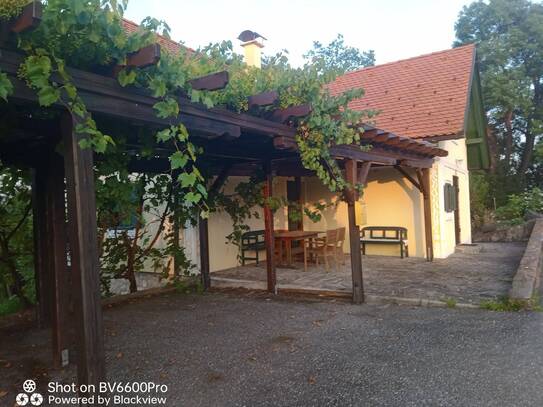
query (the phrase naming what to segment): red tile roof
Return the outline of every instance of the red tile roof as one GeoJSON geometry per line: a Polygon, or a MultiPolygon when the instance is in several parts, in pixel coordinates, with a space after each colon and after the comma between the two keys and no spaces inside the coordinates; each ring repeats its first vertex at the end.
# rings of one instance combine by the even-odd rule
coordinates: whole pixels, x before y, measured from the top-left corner
{"type": "MultiPolygon", "coordinates": [[[[174,54],[178,53],[184,48],[190,51],[194,51],[194,50],[181,44],[161,35],[158,35],[158,42],[162,48],[174,54]]],[[[132,21],[123,18],[123,28],[127,34],[131,34],[136,32],[140,29],[139,25],[132,21]]]]}
{"type": "Polygon", "coordinates": [[[474,44],[367,68],[345,74],[328,85],[332,94],[337,94],[349,89],[361,87],[366,91],[362,98],[351,102],[350,107],[356,110],[374,109],[380,111],[375,120],[375,126],[381,129],[414,138],[420,138],[449,135],[455,135],[464,131],[464,119],[468,100],[475,49],[474,44]]]}

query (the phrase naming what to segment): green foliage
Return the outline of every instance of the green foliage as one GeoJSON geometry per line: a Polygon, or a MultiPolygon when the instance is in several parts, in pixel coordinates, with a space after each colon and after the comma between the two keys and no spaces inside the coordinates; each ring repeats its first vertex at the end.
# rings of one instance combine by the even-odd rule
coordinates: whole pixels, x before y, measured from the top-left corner
{"type": "Polygon", "coordinates": [[[14,296],[27,305],[34,302],[35,294],[33,262],[32,232],[29,173],[4,167],[0,164],[0,298],[10,298],[14,296]]]}
{"type": "Polygon", "coordinates": [[[448,298],[444,300],[447,307],[448,308],[455,308],[457,304],[457,300],[453,298],[448,298]]]}
{"type": "Polygon", "coordinates": [[[24,306],[24,305],[20,298],[16,296],[13,296],[3,300],[0,298],[0,317],[3,316],[13,314],[21,310],[24,306]]]}
{"type": "Polygon", "coordinates": [[[488,221],[491,217],[489,209],[492,205],[490,193],[490,187],[487,175],[482,173],[471,172],[469,177],[470,197],[470,205],[472,222],[472,226],[476,228],[480,227],[488,221]]]}
{"type": "Polygon", "coordinates": [[[538,188],[532,188],[534,189],[518,194],[510,195],[506,204],[496,209],[496,216],[499,220],[517,223],[522,223],[525,214],[528,211],[543,213],[543,191],[538,188]]]}
{"type": "Polygon", "coordinates": [[[23,7],[31,1],[28,0],[2,0],[0,3],[0,20],[8,20],[19,15],[21,12],[23,7]]]}
{"type": "Polygon", "coordinates": [[[366,51],[362,51],[356,48],[345,45],[343,35],[339,33],[336,38],[327,45],[324,45],[318,41],[314,41],[313,48],[303,56],[310,63],[318,63],[326,67],[327,70],[334,70],[339,74],[343,74],[347,72],[356,70],[364,67],[373,66],[375,63],[375,54],[373,50],[366,51]]]}
{"type": "MultiPolygon", "coordinates": [[[[510,192],[517,192],[526,187],[534,164],[533,152],[534,144],[543,132],[543,53],[543,5],[539,2],[524,0],[491,0],[487,1],[476,1],[464,7],[455,26],[457,40],[455,45],[470,43],[476,43],[480,66],[485,107],[488,115],[490,128],[496,139],[490,137],[491,151],[495,151],[495,159],[501,163],[494,169],[505,176],[516,175],[516,188],[510,192]]],[[[503,187],[498,183],[497,193],[503,187]]]]}
{"type": "Polygon", "coordinates": [[[508,297],[504,296],[494,300],[488,300],[481,302],[480,307],[487,310],[498,312],[509,312],[532,311],[542,311],[539,299],[536,295],[528,301],[517,300],[511,299],[508,297]]]}
{"type": "Polygon", "coordinates": [[[7,97],[13,92],[13,86],[11,82],[8,78],[6,74],[2,72],[0,72],[0,98],[1,98],[5,101],[7,101],[7,97]]]}

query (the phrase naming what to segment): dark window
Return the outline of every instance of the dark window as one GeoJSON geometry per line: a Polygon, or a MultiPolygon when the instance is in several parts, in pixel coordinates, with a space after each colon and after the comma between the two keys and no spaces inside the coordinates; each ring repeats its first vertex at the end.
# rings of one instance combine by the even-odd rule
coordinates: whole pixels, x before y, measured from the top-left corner
{"type": "Polygon", "coordinates": [[[456,191],[453,185],[447,182],[444,186],[444,191],[445,211],[448,212],[452,212],[456,210],[456,191]]]}

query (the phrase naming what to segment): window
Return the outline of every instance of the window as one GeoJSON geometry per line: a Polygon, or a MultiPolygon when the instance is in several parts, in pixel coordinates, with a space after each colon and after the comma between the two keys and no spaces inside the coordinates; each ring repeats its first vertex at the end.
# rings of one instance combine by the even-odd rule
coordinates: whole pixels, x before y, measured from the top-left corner
{"type": "Polygon", "coordinates": [[[456,191],[453,185],[447,182],[444,186],[444,193],[445,211],[449,213],[449,212],[453,212],[457,209],[456,206],[456,191]]]}

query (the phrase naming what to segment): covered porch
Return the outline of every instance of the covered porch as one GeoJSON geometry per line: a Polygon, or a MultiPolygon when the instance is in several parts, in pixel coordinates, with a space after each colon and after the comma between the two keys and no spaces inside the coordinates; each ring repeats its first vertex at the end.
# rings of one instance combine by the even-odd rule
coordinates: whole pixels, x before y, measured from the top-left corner
{"type": "MultiPolygon", "coordinates": [[[[422,258],[411,257],[402,259],[396,256],[380,256],[374,255],[362,256],[362,266],[365,292],[368,299],[379,300],[391,299],[404,300],[438,301],[451,306],[456,303],[477,305],[486,300],[491,300],[508,294],[513,277],[525,249],[525,243],[479,243],[478,252],[458,252],[445,259],[439,259],[429,262],[422,258]]],[[[333,265],[328,272],[323,265],[309,264],[307,273],[303,271],[303,264],[297,262],[292,268],[276,267],[278,291],[288,291],[345,297],[350,297],[352,292],[352,284],[350,256],[345,255],[345,264],[333,265]]],[[[265,262],[258,265],[254,264],[236,267],[211,273],[212,287],[228,288],[266,289],[266,266],[265,262]]]]}

